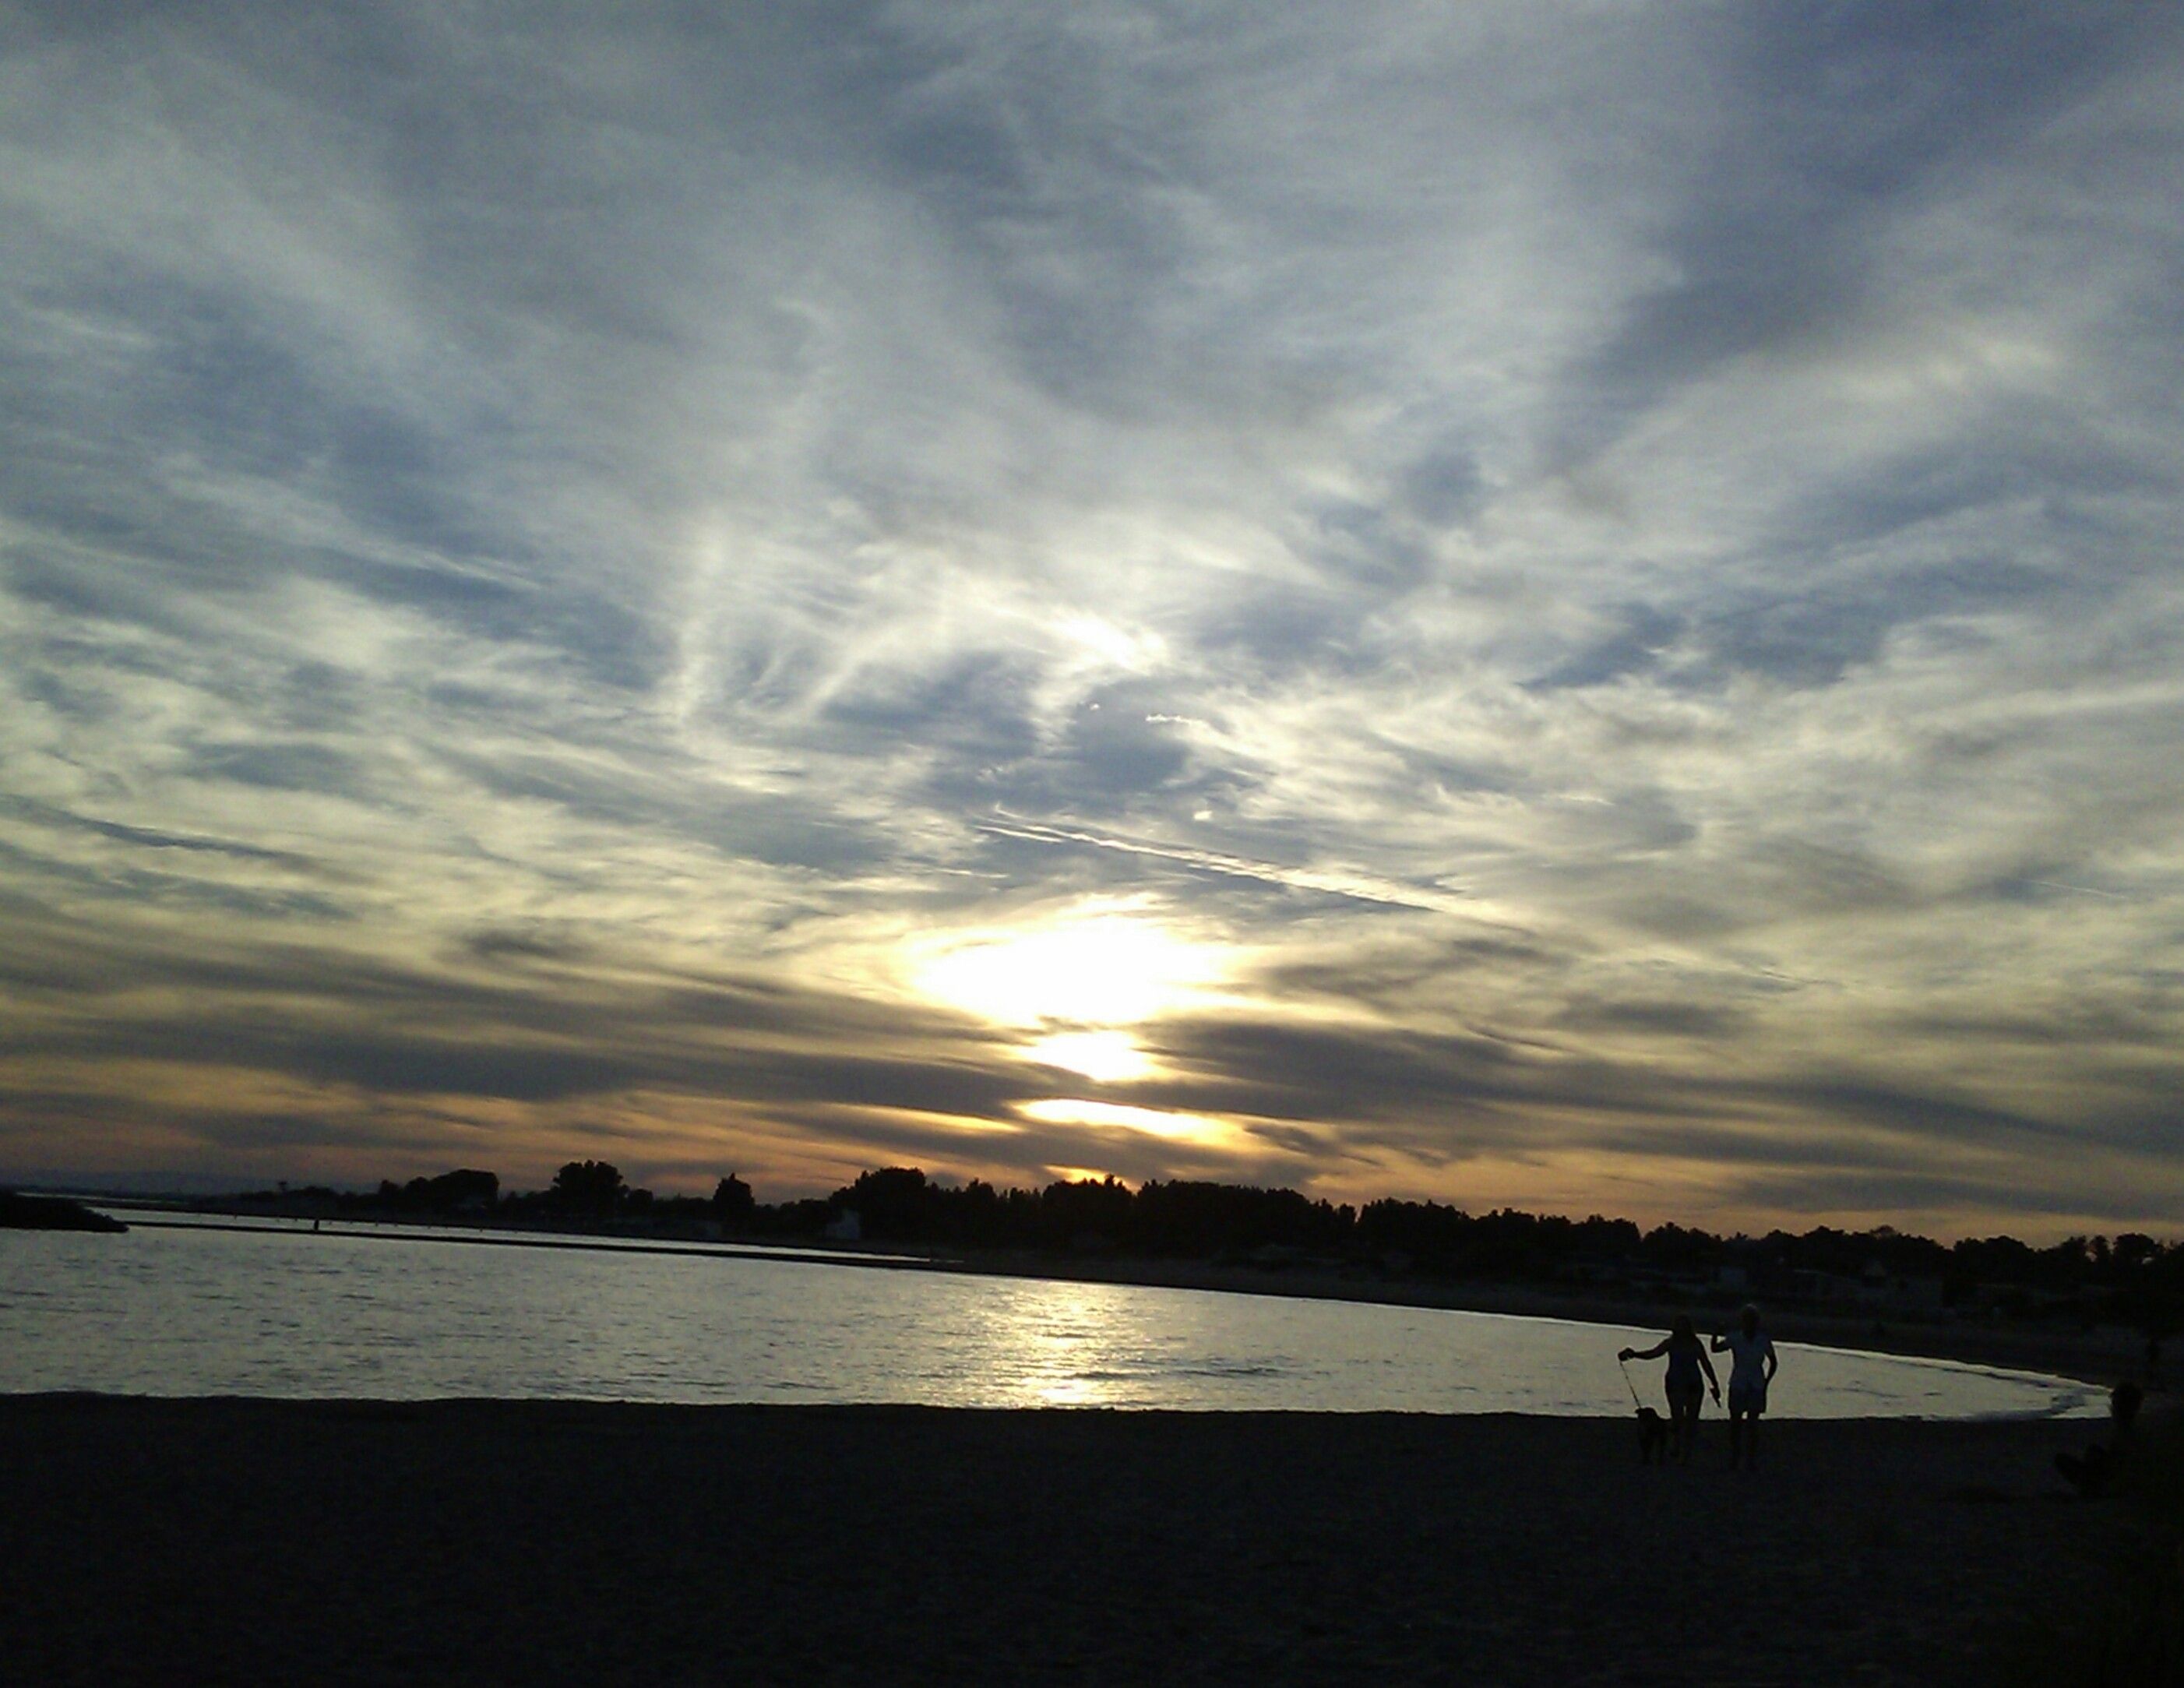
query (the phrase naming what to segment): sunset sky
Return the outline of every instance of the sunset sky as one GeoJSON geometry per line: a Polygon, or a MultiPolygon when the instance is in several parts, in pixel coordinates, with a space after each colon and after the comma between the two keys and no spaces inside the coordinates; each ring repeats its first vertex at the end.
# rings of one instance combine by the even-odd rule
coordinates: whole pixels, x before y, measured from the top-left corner
{"type": "Polygon", "coordinates": [[[1932,1233],[2184,1230],[2184,8],[1585,0],[1451,3],[326,4],[15,5],[0,30],[0,1177],[143,1187],[372,1180],[480,1165],[525,1188],[590,1155],[666,1193],[738,1172],[775,1201],[895,1162],[952,1178],[1199,1177],[1752,1228],[1887,1223],[1932,1233]]]}

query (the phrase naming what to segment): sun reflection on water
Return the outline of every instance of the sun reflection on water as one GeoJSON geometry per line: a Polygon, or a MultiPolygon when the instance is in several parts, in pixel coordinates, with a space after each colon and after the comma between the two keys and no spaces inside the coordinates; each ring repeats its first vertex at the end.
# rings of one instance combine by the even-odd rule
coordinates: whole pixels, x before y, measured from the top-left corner
{"type": "Polygon", "coordinates": [[[1113,1321],[1097,1290],[1056,1282],[1039,1286],[1033,1292],[1010,1297],[1007,1323],[994,1333],[1013,1355],[1016,1390],[1024,1403],[1057,1407],[1084,1407],[1117,1404],[1117,1376],[1112,1353],[1113,1321]]]}
{"type": "MultiPolygon", "coordinates": [[[[593,1249],[476,1246],[440,1238],[140,1227],[122,1237],[0,1232],[0,1387],[7,1390],[407,1399],[483,1396],[727,1402],[779,1401],[900,1401],[982,1407],[1062,1406],[1167,1409],[1618,1413],[1630,1410],[1613,1354],[1647,1333],[1552,1320],[1097,1283],[817,1267],[778,1260],[593,1249]]],[[[1773,1408],[1791,1418],[2103,1414],[2098,1391],[2048,1379],[1787,1344],[1773,1408]]]]}

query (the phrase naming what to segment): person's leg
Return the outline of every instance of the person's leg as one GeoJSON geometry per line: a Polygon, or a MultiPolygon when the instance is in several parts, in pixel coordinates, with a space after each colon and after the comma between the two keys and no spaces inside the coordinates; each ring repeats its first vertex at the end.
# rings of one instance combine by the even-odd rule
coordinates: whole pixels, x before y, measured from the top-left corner
{"type": "Polygon", "coordinates": [[[1762,1408],[1756,1402],[1747,1412],[1745,1437],[1745,1465],[1747,1469],[1756,1467],[1758,1440],[1758,1429],[1762,1414],[1762,1408]]]}
{"type": "Polygon", "coordinates": [[[1745,1409],[1732,1397],[1729,1408],[1730,1467],[1733,1471],[1739,1466],[1744,1444],[1746,1418],[1745,1409]]]}

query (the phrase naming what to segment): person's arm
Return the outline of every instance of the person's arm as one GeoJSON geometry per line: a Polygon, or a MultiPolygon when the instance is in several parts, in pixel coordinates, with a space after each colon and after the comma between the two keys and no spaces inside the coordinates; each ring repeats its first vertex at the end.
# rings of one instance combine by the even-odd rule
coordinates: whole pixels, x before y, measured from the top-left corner
{"type": "Polygon", "coordinates": [[[1717,1334],[1712,1337],[1710,1344],[1711,1351],[1715,1352],[1727,1351],[1730,1345],[1729,1338],[1725,1334],[1717,1334]]]}
{"type": "Polygon", "coordinates": [[[1704,1349],[1700,1349],[1698,1357],[1708,1379],[1712,1394],[1717,1403],[1720,1401],[1720,1388],[1718,1378],[1704,1349]]]}
{"type": "Polygon", "coordinates": [[[1763,1355],[1764,1365],[1763,1383],[1770,1384],[1779,1367],[1779,1360],[1774,1347],[1770,1338],[1767,1342],[1763,1355]]]}
{"type": "Polygon", "coordinates": [[[1627,1347],[1619,1351],[1618,1359],[1624,1361],[1635,1359],[1643,1360],[1658,1357],[1666,1352],[1669,1345],[1668,1340],[1664,1339],[1652,1348],[1641,1351],[1627,1347]]]}

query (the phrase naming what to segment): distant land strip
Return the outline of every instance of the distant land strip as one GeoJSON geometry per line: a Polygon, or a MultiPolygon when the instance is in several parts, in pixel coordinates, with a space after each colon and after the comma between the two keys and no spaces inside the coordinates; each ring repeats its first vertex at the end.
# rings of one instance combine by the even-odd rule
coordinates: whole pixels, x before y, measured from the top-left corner
{"type": "Polygon", "coordinates": [[[1762,1301],[1770,1331],[1784,1340],[2058,1375],[2106,1386],[2127,1375],[2163,1389],[2163,1343],[2184,1324],[2184,1246],[2139,1237],[2078,1239],[2040,1250],[2009,1237],[1943,1244],[1883,1230],[1725,1238],[1669,1224],[1644,1233],[1629,1221],[1499,1212],[1474,1216],[1438,1203],[1373,1202],[1357,1211],[1284,1190],[1183,1182],[1131,1189],[1114,1180],[1058,1183],[1034,1191],[938,1184],[913,1167],[869,1171],[828,1198],[762,1206],[739,1178],[723,1177],[712,1199],[658,1198],[629,1188],[608,1162],[567,1165],[546,1191],[501,1195],[497,1175],[470,1168],[359,1194],[315,1187],[190,1199],[93,1198],[142,1225],[257,1230],[254,1217],[332,1223],[325,1235],[682,1256],[1033,1278],[1389,1304],[1652,1329],[1685,1309],[1723,1324],[1743,1299],[1762,1301]]]}

